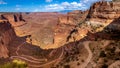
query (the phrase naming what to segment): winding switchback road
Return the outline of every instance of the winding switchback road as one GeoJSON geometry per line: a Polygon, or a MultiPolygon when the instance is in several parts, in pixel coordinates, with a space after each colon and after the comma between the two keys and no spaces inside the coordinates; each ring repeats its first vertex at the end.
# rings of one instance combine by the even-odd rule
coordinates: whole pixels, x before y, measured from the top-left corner
{"type": "Polygon", "coordinates": [[[19,55],[18,50],[19,52],[20,48],[27,42],[24,42],[18,46],[15,53],[16,53],[17,56],[11,56],[10,59],[20,59],[24,61],[28,62],[28,66],[31,67],[38,68],[51,64],[55,62],[59,62],[60,60],[60,58],[61,60],[64,53],[64,49],[62,48],[56,49],[52,51],[51,52],[49,55],[49,56],[53,55],[51,54],[56,51],[56,55],[54,54],[52,54],[56,56],[56,58],[51,58],[54,60],[48,61],[46,58],[38,59],[28,55],[19,55]]]}
{"type": "Polygon", "coordinates": [[[45,63],[41,65],[29,65],[31,67],[39,68],[44,66],[46,66],[53,63],[52,63],[60,61],[61,58],[61,59],[64,53],[63,52],[64,52],[63,48],[61,48],[61,50],[59,50],[61,52],[60,55],[58,56],[59,57],[51,61],[45,63]],[[62,50],[62,51],[61,51],[62,50]]]}

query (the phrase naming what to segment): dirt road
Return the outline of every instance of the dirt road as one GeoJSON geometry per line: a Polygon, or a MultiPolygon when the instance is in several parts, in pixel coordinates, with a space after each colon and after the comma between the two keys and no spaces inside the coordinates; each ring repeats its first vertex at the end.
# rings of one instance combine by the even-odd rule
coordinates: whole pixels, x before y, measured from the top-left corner
{"type": "Polygon", "coordinates": [[[85,48],[85,50],[86,48],[89,54],[88,57],[85,61],[85,62],[80,65],[79,68],[86,68],[88,64],[92,58],[92,53],[89,47],[89,43],[91,42],[88,41],[83,43],[85,48]]]}

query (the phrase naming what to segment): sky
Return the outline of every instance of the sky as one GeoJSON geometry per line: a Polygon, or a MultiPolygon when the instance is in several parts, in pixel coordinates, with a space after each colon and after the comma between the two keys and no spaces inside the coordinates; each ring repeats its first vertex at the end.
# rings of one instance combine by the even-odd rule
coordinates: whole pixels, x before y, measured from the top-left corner
{"type": "Polygon", "coordinates": [[[68,10],[85,10],[89,9],[90,5],[94,3],[95,2],[100,1],[98,0],[0,0],[0,12],[56,12],[68,10]]]}

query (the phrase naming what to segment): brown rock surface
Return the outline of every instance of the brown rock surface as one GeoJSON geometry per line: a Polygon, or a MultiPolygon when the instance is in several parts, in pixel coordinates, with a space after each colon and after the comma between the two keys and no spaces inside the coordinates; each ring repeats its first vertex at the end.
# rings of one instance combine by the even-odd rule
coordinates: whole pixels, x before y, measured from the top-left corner
{"type": "MultiPolygon", "coordinates": [[[[12,26],[14,27],[14,31],[15,31],[17,36],[22,37],[27,36],[27,42],[32,44],[35,45],[39,46],[42,48],[48,48],[46,49],[52,48],[56,48],[68,43],[71,42],[78,41],[88,35],[86,35],[89,31],[94,33],[97,32],[102,31],[107,25],[111,30],[111,28],[117,30],[115,29],[119,29],[119,25],[116,24],[119,24],[119,20],[117,21],[113,21],[115,22],[111,24],[112,21],[119,18],[120,14],[119,13],[120,10],[119,9],[120,7],[119,2],[98,2],[92,5],[90,9],[90,10],[85,11],[81,11],[75,10],[77,11],[70,12],[66,14],[62,14],[54,12],[52,13],[43,12],[41,13],[1,13],[1,17],[0,18],[1,20],[5,20],[9,21],[12,26]],[[87,15],[87,19],[86,17],[87,15]]],[[[91,35],[92,37],[92,34],[91,35]]]]}
{"type": "MultiPolygon", "coordinates": [[[[69,13],[66,15],[65,15],[58,13],[43,13],[45,12],[41,13],[14,13],[16,14],[12,13],[2,14],[1,17],[3,16],[6,19],[4,20],[8,20],[12,25],[13,26],[17,36],[21,37],[25,36],[29,36],[31,37],[27,37],[27,41],[28,43],[32,43],[34,45],[40,46],[42,48],[56,48],[61,46],[61,44],[63,45],[67,43],[67,37],[68,37],[70,33],[73,29],[79,22],[80,21],[82,20],[83,21],[86,17],[88,11],[84,12],[80,11],[74,11],[70,13],[69,13]],[[69,20],[65,22],[68,24],[62,23],[60,22],[65,20],[62,19],[60,20],[59,21],[60,17],[61,16],[67,16],[69,19],[69,20]]],[[[2,17],[1,19],[3,19],[2,17]]]]}
{"type": "Polygon", "coordinates": [[[88,13],[88,11],[84,11],[77,10],[70,12],[66,14],[60,15],[59,18],[59,24],[64,24],[73,25],[77,25],[85,20],[86,16],[88,13]]]}
{"type": "Polygon", "coordinates": [[[9,53],[8,47],[10,42],[14,39],[16,35],[15,34],[13,29],[8,21],[2,21],[4,22],[0,22],[0,59],[1,57],[6,58],[10,56],[8,55],[9,53]]]}
{"type": "Polygon", "coordinates": [[[120,2],[96,2],[98,3],[94,3],[92,7],[90,8],[89,13],[87,17],[89,19],[89,23],[93,24],[97,24],[98,23],[102,24],[106,26],[107,25],[111,23],[109,22],[111,22],[115,19],[119,18],[120,15],[119,11],[120,13],[120,3],[119,5],[120,2]]]}
{"type": "Polygon", "coordinates": [[[85,19],[82,23],[81,25],[79,22],[79,26],[74,28],[72,32],[68,37],[69,42],[77,41],[84,38],[85,40],[85,37],[87,41],[88,39],[88,38],[92,40],[96,40],[94,39],[98,37],[98,36],[102,37],[106,38],[105,37],[109,38],[107,34],[107,36],[103,33],[98,33],[101,32],[108,31],[110,30],[115,32],[119,32],[120,28],[119,30],[120,24],[119,26],[120,22],[119,24],[120,18],[120,12],[119,14],[120,10],[120,2],[96,2],[98,3],[94,3],[91,7],[88,13],[87,18],[85,18],[85,19]],[[103,34],[104,36],[101,35],[103,34]]]}
{"type": "Polygon", "coordinates": [[[16,27],[21,26],[25,24],[25,20],[23,18],[21,13],[1,13],[0,16],[1,14],[0,19],[1,20],[8,20],[13,27],[16,27]],[[19,22],[19,23],[18,24],[18,22],[19,22]]]}

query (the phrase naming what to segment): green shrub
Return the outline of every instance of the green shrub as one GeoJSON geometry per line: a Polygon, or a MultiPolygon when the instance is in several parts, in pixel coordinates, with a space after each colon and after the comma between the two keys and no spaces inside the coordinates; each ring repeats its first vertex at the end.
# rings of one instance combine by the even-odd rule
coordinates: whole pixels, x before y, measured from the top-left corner
{"type": "Polygon", "coordinates": [[[27,64],[23,61],[19,60],[14,60],[11,62],[9,62],[3,65],[0,65],[0,68],[27,68],[27,64]]]}

